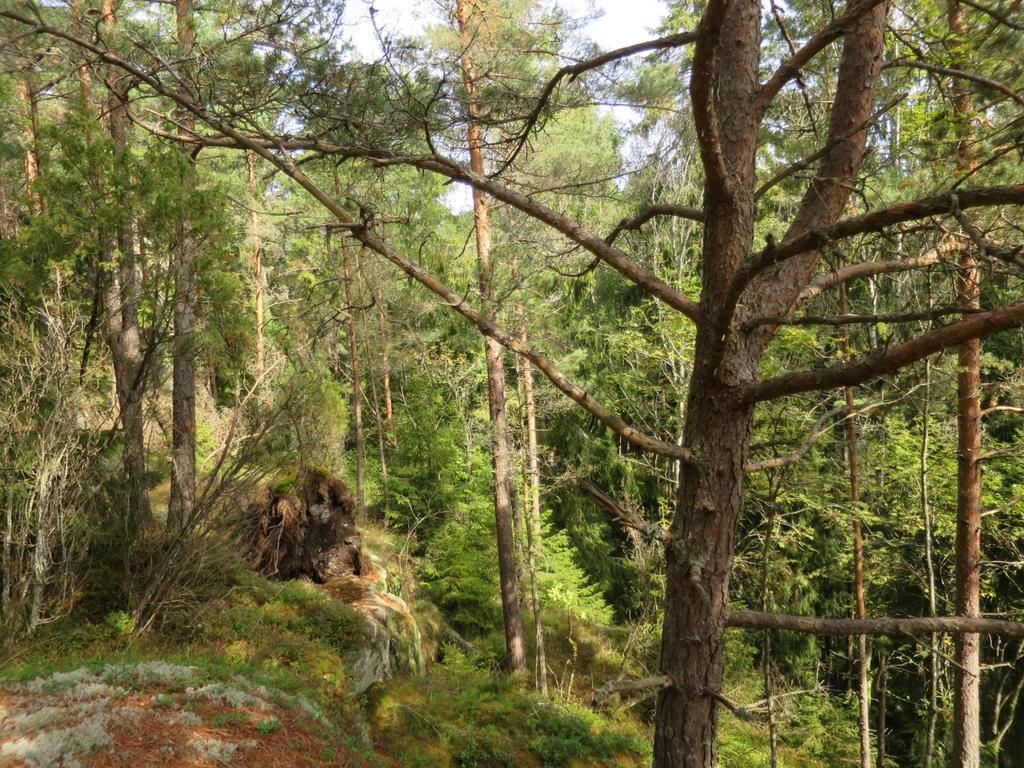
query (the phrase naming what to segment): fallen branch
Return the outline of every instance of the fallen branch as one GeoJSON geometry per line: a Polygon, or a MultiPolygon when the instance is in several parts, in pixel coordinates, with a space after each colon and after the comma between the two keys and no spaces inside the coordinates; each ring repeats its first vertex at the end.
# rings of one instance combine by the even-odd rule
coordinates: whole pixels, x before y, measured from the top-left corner
{"type": "Polygon", "coordinates": [[[960,617],[877,618],[871,619],[830,619],[742,610],[728,612],[726,619],[726,627],[759,630],[782,630],[822,636],[917,636],[935,633],[955,634],[959,635],[972,633],[1024,639],[1024,623],[995,619],[960,617]]]}
{"type": "Polygon", "coordinates": [[[649,694],[657,692],[670,685],[670,678],[665,675],[658,675],[643,678],[611,680],[594,691],[592,698],[592,707],[598,710],[613,695],[619,693],[625,693],[641,691],[649,694]]]}
{"type": "Polygon", "coordinates": [[[664,544],[670,537],[667,531],[657,525],[651,523],[639,515],[625,508],[593,482],[586,478],[580,478],[578,482],[579,487],[597,504],[604,509],[619,523],[624,527],[638,532],[646,539],[650,541],[658,541],[664,544]]]}

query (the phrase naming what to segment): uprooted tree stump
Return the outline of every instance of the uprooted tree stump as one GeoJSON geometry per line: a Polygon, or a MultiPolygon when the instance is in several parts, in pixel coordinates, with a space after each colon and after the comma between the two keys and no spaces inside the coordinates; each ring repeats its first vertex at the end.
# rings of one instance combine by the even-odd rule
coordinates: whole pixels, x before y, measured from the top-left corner
{"type": "Polygon", "coordinates": [[[352,574],[359,575],[362,570],[361,538],[355,523],[355,505],[352,495],[343,483],[325,471],[304,465],[295,472],[294,480],[267,485],[246,509],[245,519],[249,527],[248,558],[256,570],[268,577],[276,579],[307,577],[319,584],[333,578],[352,574]]]}

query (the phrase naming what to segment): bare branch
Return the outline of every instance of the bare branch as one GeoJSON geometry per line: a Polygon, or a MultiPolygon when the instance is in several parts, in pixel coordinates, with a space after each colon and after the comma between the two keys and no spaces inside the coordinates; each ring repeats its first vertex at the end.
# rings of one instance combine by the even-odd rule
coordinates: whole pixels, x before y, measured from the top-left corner
{"type": "MultiPolygon", "coordinates": [[[[758,274],[768,268],[794,256],[819,249],[832,242],[867,233],[877,232],[896,224],[952,213],[954,205],[953,194],[945,193],[896,204],[841,221],[829,227],[808,231],[754,254],[744,267],[737,272],[733,282],[741,290],[758,274]]],[[[1024,203],[1024,184],[983,187],[955,192],[958,209],[1024,203]]]]}
{"type": "Polygon", "coordinates": [[[851,7],[841,16],[821,30],[784,62],[760,88],[758,94],[759,99],[758,110],[763,112],[786,83],[798,75],[801,69],[822,50],[849,31],[854,22],[886,0],[863,0],[851,7]]]}
{"type": "Polygon", "coordinates": [[[973,72],[935,65],[926,62],[900,58],[889,63],[887,67],[897,67],[914,68],[957,79],[965,80],[983,85],[1000,93],[1010,98],[1019,104],[1024,106],[1024,97],[1005,84],[973,72]]]}
{"type": "Polygon", "coordinates": [[[947,238],[927,252],[919,255],[891,261],[867,261],[844,266],[831,272],[821,274],[802,290],[798,298],[798,304],[811,300],[827,289],[858,279],[871,276],[909,271],[938,263],[942,256],[958,251],[958,245],[954,240],[947,238]]]}
{"type": "Polygon", "coordinates": [[[641,516],[626,509],[594,483],[586,478],[580,478],[578,482],[579,487],[596,503],[604,509],[619,523],[624,527],[638,532],[648,540],[666,543],[671,537],[670,533],[659,526],[649,522],[641,516]]]}
{"type": "Polygon", "coordinates": [[[881,117],[905,99],[907,94],[901,93],[879,109],[868,118],[852,128],[828,141],[821,149],[806,157],[789,165],[759,187],[755,193],[755,199],[758,199],[773,187],[793,174],[805,169],[821,158],[839,143],[858,133],[873,124],[881,117]]]}
{"type": "Polygon", "coordinates": [[[685,32],[654,39],[609,51],[588,59],[561,68],[547,83],[541,93],[534,108],[525,120],[515,147],[511,153],[501,164],[493,176],[499,175],[513,163],[523,148],[553,93],[562,81],[567,78],[571,82],[584,73],[637,54],[683,46],[695,42],[696,34],[692,32],[685,32]]]}
{"type": "MultiPolygon", "coordinates": [[[[661,280],[650,270],[633,261],[623,252],[564,215],[551,209],[529,196],[446,158],[430,155],[411,155],[390,151],[343,146],[313,138],[299,137],[269,138],[246,135],[245,140],[268,149],[285,150],[307,150],[327,155],[361,159],[381,165],[407,165],[431,171],[476,188],[550,226],[591,253],[652,295],[695,322],[699,322],[700,310],[699,303],[661,280]]],[[[167,133],[154,126],[145,126],[156,134],[179,141],[188,141],[203,146],[237,148],[243,146],[233,138],[186,136],[167,133]]]]}
{"type": "Polygon", "coordinates": [[[900,323],[936,319],[956,314],[966,314],[977,313],[982,310],[953,306],[946,306],[906,313],[848,314],[828,317],[807,315],[799,316],[759,318],[743,324],[746,328],[761,325],[772,325],[815,326],[820,325],[839,326],[859,324],[900,323]]]}
{"type": "Polygon", "coordinates": [[[1024,301],[1001,309],[983,312],[918,337],[896,347],[879,349],[863,358],[832,367],[788,374],[752,383],[740,388],[739,397],[744,402],[766,401],[789,395],[844,386],[854,386],[870,379],[896,371],[935,353],[970,339],[979,338],[1024,324],[1024,301]]]}
{"type": "Polygon", "coordinates": [[[655,204],[632,216],[622,219],[605,239],[608,244],[612,244],[617,237],[625,231],[639,230],[645,223],[658,216],[673,216],[701,223],[704,221],[704,212],[701,208],[670,204],[655,204]]]}
{"type": "MultiPolygon", "coordinates": [[[[684,461],[690,461],[690,449],[641,434],[605,408],[584,390],[574,384],[545,357],[536,352],[492,321],[489,317],[467,305],[463,298],[419,265],[399,254],[316,184],[285,155],[270,151],[281,146],[276,143],[247,136],[218,118],[192,99],[167,87],[154,75],[139,68],[95,44],[48,25],[34,22],[13,12],[0,11],[0,18],[8,18],[31,27],[39,32],[61,38],[91,51],[109,64],[120,67],[193,114],[227,139],[220,146],[234,146],[254,152],[286,174],[308,192],[350,230],[353,237],[394,264],[445,301],[455,310],[474,323],[483,334],[495,339],[504,346],[527,359],[545,374],[555,387],[587,410],[628,442],[645,451],[684,461]]],[[[371,153],[364,152],[357,156],[372,157],[371,153]]],[[[474,177],[482,183],[487,180],[474,177]]]]}
{"type": "Polygon", "coordinates": [[[727,627],[760,630],[779,630],[826,636],[918,636],[936,633],[959,634],[973,633],[1018,638],[1024,638],[1024,623],[994,619],[959,617],[886,618],[866,619],[829,619],[743,610],[728,612],[726,619],[727,627]]]}
{"type": "Polygon", "coordinates": [[[991,17],[1007,27],[1020,31],[1024,31],[1024,24],[1017,23],[1013,21],[1005,15],[987,6],[972,0],[960,0],[963,4],[973,8],[991,17]]]}
{"type": "Polygon", "coordinates": [[[798,461],[805,457],[823,433],[828,430],[824,428],[828,421],[837,415],[846,411],[846,405],[844,404],[826,412],[816,421],[807,440],[797,449],[786,455],[748,464],[745,471],[749,474],[782,467],[798,461]]]}
{"type": "Polygon", "coordinates": [[[1005,405],[995,405],[984,409],[980,412],[983,417],[993,413],[1000,412],[1020,413],[1024,413],[1024,407],[1005,405]]]}
{"type": "Polygon", "coordinates": [[[1016,267],[1024,269],[1024,260],[1021,256],[1022,247],[1006,248],[990,242],[982,231],[970,221],[966,215],[960,210],[958,197],[954,194],[952,198],[951,213],[965,230],[981,256],[997,259],[1016,267]]]}

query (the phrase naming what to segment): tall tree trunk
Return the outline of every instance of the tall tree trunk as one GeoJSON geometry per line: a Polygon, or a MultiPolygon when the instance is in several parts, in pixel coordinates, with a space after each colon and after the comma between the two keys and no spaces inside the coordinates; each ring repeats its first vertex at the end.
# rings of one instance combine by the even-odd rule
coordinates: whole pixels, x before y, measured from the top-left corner
{"type": "Polygon", "coordinates": [[[259,207],[262,203],[262,197],[258,192],[256,182],[256,156],[249,151],[246,155],[248,195],[250,210],[250,237],[252,245],[253,279],[255,311],[256,346],[256,372],[258,378],[262,378],[265,370],[264,296],[263,249],[261,236],[259,207]]]}
{"type": "MultiPolygon", "coordinates": [[[[488,383],[488,395],[491,426],[491,440],[500,589],[502,602],[509,668],[516,674],[526,675],[525,651],[517,585],[515,547],[513,524],[516,514],[513,509],[516,496],[510,449],[510,440],[506,401],[506,389],[502,347],[495,339],[487,336],[484,340],[488,383]]],[[[456,12],[463,49],[461,61],[464,82],[468,97],[468,139],[471,169],[476,173],[484,175],[483,138],[479,115],[479,97],[473,62],[468,50],[474,38],[473,24],[474,8],[468,0],[457,0],[456,12]]],[[[473,189],[473,204],[481,300],[488,315],[494,316],[496,309],[491,292],[492,266],[491,253],[492,233],[486,196],[480,189],[473,189]]]]}
{"type": "Polygon", "coordinates": [[[353,281],[353,273],[350,256],[351,244],[342,241],[341,245],[346,304],[349,317],[347,327],[352,383],[352,411],[354,431],[356,459],[356,518],[362,520],[365,515],[365,439],[362,415],[362,385],[360,365],[358,330],[360,313],[354,302],[353,281]]]}
{"type": "MultiPolygon", "coordinates": [[[[844,387],[844,394],[847,411],[847,457],[849,473],[850,498],[853,515],[854,588],[857,619],[866,619],[866,604],[864,578],[863,534],[859,508],[861,497],[858,454],[858,434],[853,387],[844,387]]],[[[860,761],[861,768],[871,768],[872,758],[870,723],[870,713],[871,695],[870,691],[868,638],[864,635],[858,635],[857,643],[860,761]]],[[[845,285],[841,285],[840,290],[842,315],[848,314],[849,310],[845,285]]],[[[851,351],[848,332],[844,338],[845,357],[851,359],[851,351]]]]}
{"type": "MultiPolygon", "coordinates": [[[[367,377],[370,384],[370,401],[376,427],[377,443],[382,485],[381,499],[386,509],[388,494],[388,471],[386,445],[386,426],[381,415],[380,399],[376,373],[373,362],[373,356],[369,348],[370,335],[368,331],[365,313],[360,312],[360,333],[366,353],[367,377]]],[[[359,267],[362,273],[362,260],[359,267]]]]}
{"type": "MultiPolygon", "coordinates": [[[[955,571],[956,575],[956,610],[959,615],[974,617],[980,616],[981,498],[981,454],[982,442],[981,421],[980,374],[982,343],[980,339],[973,339],[958,346],[958,485],[955,571]]],[[[980,635],[962,634],[956,637],[954,678],[954,768],[977,768],[980,764],[980,635]]],[[[962,80],[955,79],[953,105],[958,132],[957,165],[964,172],[974,165],[970,144],[971,96],[962,80]]],[[[980,308],[980,289],[981,271],[973,255],[966,248],[961,254],[956,286],[958,304],[968,312],[980,308]]],[[[948,7],[948,24],[954,48],[954,61],[962,62],[962,49],[967,35],[963,7],[957,0],[951,0],[948,7]]]]}
{"type": "MultiPolygon", "coordinates": [[[[542,544],[540,481],[536,412],[532,366],[528,360],[523,360],[522,386],[525,408],[527,461],[526,466],[526,488],[527,544],[527,562],[530,584],[531,600],[535,626],[535,675],[537,685],[543,697],[548,697],[547,668],[541,603],[539,595],[538,574],[538,565],[542,544]]],[[[519,327],[519,337],[523,344],[527,343],[525,324],[521,321],[519,327]]]]}
{"type": "Polygon", "coordinates": [[[37,95],[31,84],[29,73],[25,72],[17,77],[16,86],[16,93],[25,113],[22,119],[22,128],[23,160],[27,195],[32,205],[33,212],[37,215],[43,214],[44,208],[44,201],[37,188],[40,174],[40,165],[38,147],[38,106],[37,95]]]}
{"type": "MultiPolygon", "coordinates": [[[[105,274],[104,299],[107,333],[115,371],[115,382],[123,433],[123,463],[128,487],[127,532],[130,537],[134,529],[152,523],[152,514],[145,482],[146,471],[143,402],[144,390],[143,359],[137,308],[141,299],[131,223],[119,222],[112,239],[102,237],[110,251],[105,258],[117,265],[105,274]]],[[[116,161],[128,151],[127,124],[127,79],[120,70],[112,69],[108,74],[109,91],[107,119],[116,161]]],[[[102,7],[103,31],[109,45],[117,34],[118,0],[105,0],[102,7]]],[[[91,94],[91,79],[80,83],[83,99],[91,94]]]]}
{"type": "MultiPolygon", "coordinates": [[[[921,504],[924,523],[926,568],[928,581],[927,587],[929,606],[929,615],[933,617],[937,615],[937,591],[934,555],[934,537],[929,488],[930,412],[931,380],[931,368],[930,361],[925,362],[925,399],[922,411],[922,435],[920,455],[920,484],[921,504]]],[[[929,635],[929,703],[925,739],[924,768],[931,768],[934,759],[936,730],[939,706],[940,657],[938,645],[939,641],[936,632],[929,635]]]]}
{"type": "MultiPolygon", "coordinates": [[[[775,708],[774,689],[772,671],[772,659],[773,651],[772,642],[773,632],[765,631],[763,635],[762,654],[762,679],[765,699],[769,741],[769,768],[778,768],[779,763],[778,744],[778,728],[775,708]]],[[[761,591],[761,610],[766,613],[770,608],[769,571],[769,559],[775,526],[775,501],[774,496],[769,500],[770,512],[765,535],[762,556],[761,591]]]]}
{"type": "MultiPolygon", "coordinates": [[[[181,530],[192,521],[194,514],[196,479],[195,452],[196,413],[195,382],[196,267],[197,245],[191,231],[192,223],[187,214],[180,221],[174,251],[174,301],[173,314],[174,336],[172,350],[172,454],[171,493],[167,527],[173,531],[181,530]]],[[[175,23],[177,39],[184,67],[183,80],[190,83],[190,59],[195,42],[195,33],[192,0],[175,0],[175,23]]],[[[188,142],[182,142],[180,148],[183,158],[182,194],[188,195],[194,186],[195,178],[188,142]]],[[[187,133],[194,129],[194,120],[187,110],[179,110],[178,121],[187,133]]]]}
{"type": "MultiPolygon", "coordinates": [[[[759,97],[760,3],[755,0],[712,1],[708,4],[695,47],[690,86],[702,162],[706,172],[700,323],[697,330],[694,368],[688,393],[683,441],[694,457],[681,465],[677,505],[666,547],[666,596],[660,667],[671,683],[659,692],[654,747],[655,768],[714,768],[717,764],[717,697],[721,695],[724,663],[724,624],[754,407],[734,394],[736,386],[756,378],[764,351],[777,329],[772,327],[742,331],[745,320],[789,313],[821,257],[814,251],[789,260],[748,283],[742,304],[732,301],[732,281],[753,248],[755,171],[759,97]]],[[[875,89],[883,62],[886,10],[883,4],[867,11],[845,36],[826,151],[786,237],[827,225],[841,216],[863,157],[867,134],[861,127],[873,109],[875,89]]]]}
{"type": "Polygon", "coordinates": [[[888,654],[880,651],[878,670],[876,674],[877,706],[877,768],[884,768],[887,756],[886,732],[887,704],[887,686],[888,654]]]}
{"type": "Polygon", "coordinates": [[[397,448],[397,436],[395,432],[391,379],[388,322],[381,287],[377,285],[374,292],[377,311],[379,330],[379,339],[382,369],[381,377],[383,390],[385,417],[385,426],[387,438],[392,448],[397,448]]]}

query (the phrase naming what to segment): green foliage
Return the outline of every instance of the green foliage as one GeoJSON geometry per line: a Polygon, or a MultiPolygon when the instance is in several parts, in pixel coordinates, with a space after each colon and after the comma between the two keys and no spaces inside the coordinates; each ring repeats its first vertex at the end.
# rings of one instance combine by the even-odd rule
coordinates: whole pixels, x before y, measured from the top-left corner
{"type": "Polygon", "coordinates": [[[112,637],[121,637],[129,635],[134,631],[135,627],[134,617],[130,614],[123,611],[115,611],[110,613],[105,617],[104,622],[112,637]]]}
{"type": "Polygon", "coordinates": [[[425,594],[443,610],[457,630],[475,636],[485,635],[495,630],[501,624],[501,608],[496,598],[498,586],[495,564],[497,560],[494,529],[494,516],[492,502],[486,496],[476,498],[475,505],[461,504],[449,512],[444,522],[427,543],[421,578],[425,594]]]}
{"type": "Polygon", "coordinates": [[[541,587],[544,597],[544,604],[554,610],[565,610],[588,624],[609,625],[612,620],[612,611],[599,587],[593,584],[581,566],[577,564],[576,555],[565,531],[557,531],[548,525],[544,531],[542,555],[539,565],[541,587]]]}
{"type": "Polygon", "coordinates": [[[259,733],[264,736],[272,734],[281,729],[283,725],[280,719],[273,717],[256,722],[256,728],[259,733]]]}

